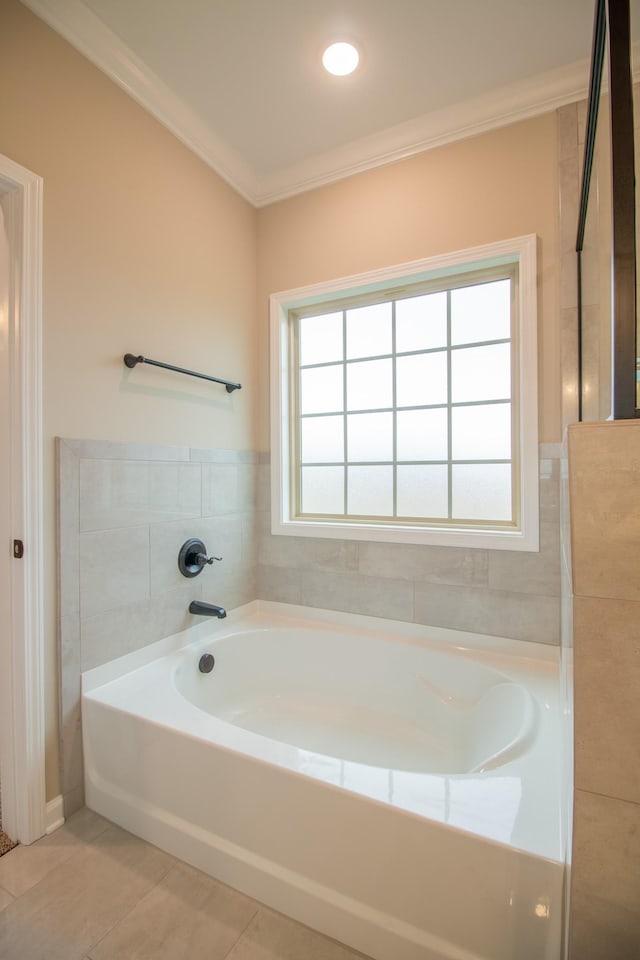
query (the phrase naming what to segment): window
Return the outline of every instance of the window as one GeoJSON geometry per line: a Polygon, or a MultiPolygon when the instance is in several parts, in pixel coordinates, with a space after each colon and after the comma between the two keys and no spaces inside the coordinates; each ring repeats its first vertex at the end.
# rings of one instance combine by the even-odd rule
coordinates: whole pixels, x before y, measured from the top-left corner
{"type": "Polygon", "coordinates": [[[538,546],[538,506],[535,236],[272,296],[272,529],[274,533],[537,550],[538,546]]]}

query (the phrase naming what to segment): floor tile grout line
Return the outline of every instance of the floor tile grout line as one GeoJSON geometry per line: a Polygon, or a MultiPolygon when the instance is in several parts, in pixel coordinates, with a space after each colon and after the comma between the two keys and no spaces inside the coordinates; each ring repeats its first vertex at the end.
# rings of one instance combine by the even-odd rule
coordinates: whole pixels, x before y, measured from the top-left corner
{"type": "Polygon", "coordinates": [[[10,894],[16,901],[38,888],[43,883],[49,881],[51,874],[59,868],[68,864],[70,860],[82,853],[84,846],[78,846],[78,849],[73,850],[65,857],[51,866],[42,876],[19,893],[14,893],[9,889],[5,887],[10,894]]]}
{"type": "MultiPolygon", "coordinates": [[[[41,877],[21,892],[17,894],[0,884],[0,889],[4,890],[16,901],[38,888],[41,884],[50,880],[51,874],[60,868],[68,865],[71,860],[85,854],[87,849],[93,846],[100,836],[114,824],[102,817],[103,823],[102,828],[90,839],[79,838],[69,831],[67,831],[72,840],[67,849],[69,853],[50,867],[41,877]]],[[[31,845],[24,847],[19,844],[15,849],[36,850],[41,842],[49,837],[54,837],[58,831],[54,831],[52,834],[46,835],[31,845]]],[[[55,850],[54,844],[50,844],[46,847],[52,846],[55,850]]],[[[65,830],[63,825],[60,829],[65,830]]]]}
{"type": "MultiPolygon", "coordinates": [[[[229,949],[220,960],[227,960],[230,956],[232,952],[244,936],[250,926],[263,908],[262,904],[256,902],[256,909],[243,928],[229,949]]],[[[235,893],[240,892],[234,890],[235,893]]],[[[216,881],[221,883],[223,881],[216,881]]],[[[228,888],[233,890],[235,888],[228,888]]]]}
{"type": "MultiPolygon", "coordinates": [[[[141,895],[139,899],[120,917],[90,946],[87,954],[85,960],[93,960],[92,953],[102,942],[108,936],[145,900],[160,884],[162,884],[172,870],[176,868],[177,864],[172,863],[161,877],[141,895]]],[[[154,849],[160,850],[160,848],[155,847],[154,849]]],[[[150,843],[149,846],[154,847],[150,843]]]]}
{"type": "Polygon", "coordinates": [[[2,893],[10,897],[10,901],[8,902],[11,902],[17,899],[16,895],[14,894],[1,884],[0,885],[0,893],[2,893]]]}

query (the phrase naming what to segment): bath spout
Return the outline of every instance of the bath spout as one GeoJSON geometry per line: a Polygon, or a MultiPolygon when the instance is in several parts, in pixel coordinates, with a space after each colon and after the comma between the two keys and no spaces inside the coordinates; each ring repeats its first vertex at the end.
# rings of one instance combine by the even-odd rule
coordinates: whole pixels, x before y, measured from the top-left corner
{"type": "Polygon", "coordinates": [[[188,607],[190,613],[203,616],[214,617],[221,619],[226,617],[226,611],[223,607],[216,605],[196,600],[193,600],[188,607]]]}

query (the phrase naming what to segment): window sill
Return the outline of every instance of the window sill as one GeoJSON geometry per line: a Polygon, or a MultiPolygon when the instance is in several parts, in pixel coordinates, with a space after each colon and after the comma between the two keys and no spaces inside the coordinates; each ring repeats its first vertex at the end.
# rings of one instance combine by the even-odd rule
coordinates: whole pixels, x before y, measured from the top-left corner
{"type": "Polygon", "coordinates": [[[539,533],[537,522],[530,530],[498,529],[466,529],[451,527],[443,528],[394,524],[390,525],[369,523],[349,523],[309,520],[278,520],[274,512],[271,531],[273,535],[335,539],[350,541],[372,541],[402,544],[410,544],[500,550],[539,552],[539,533]]]}

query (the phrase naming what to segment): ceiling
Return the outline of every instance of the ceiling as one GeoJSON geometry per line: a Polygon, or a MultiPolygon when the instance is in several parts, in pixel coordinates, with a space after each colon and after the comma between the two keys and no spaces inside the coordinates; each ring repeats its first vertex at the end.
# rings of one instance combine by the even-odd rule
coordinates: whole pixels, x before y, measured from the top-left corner
{"type": "Polygon", "coordinates": [[[257,207],[261,205],[452,140],[551,109],[585,95],[588,83],[594,1],[588,0],[262,0],[22,0],[124,88],[257,207]],[[351,39],[361,50],[361,66],[351,77],[338,78],[327,75],[320,64],[323,47],[337,39],[351,39]]]}

